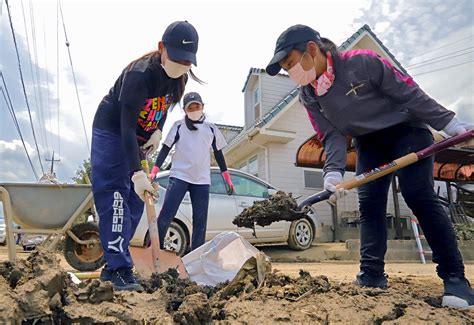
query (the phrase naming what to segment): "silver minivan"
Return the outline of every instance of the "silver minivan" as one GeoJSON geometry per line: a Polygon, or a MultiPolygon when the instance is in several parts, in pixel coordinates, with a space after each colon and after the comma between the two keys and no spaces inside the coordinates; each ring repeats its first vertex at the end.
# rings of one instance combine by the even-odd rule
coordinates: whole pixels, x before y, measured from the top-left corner
{"type": "MultiPolygon", "coordinates": [[[[310,247],[314,239],[321,236],[322,223],[314,211],[310,211],[307,217],[293,222],[280,221],[265,227],[256,226],[256,238],[252,229],[236,227],[232,222],[237,215],[256,201],[263,200],[276,193],[277,189],[259,178],[238,170],[229,169],[234,186],[234,193],[230,196],[226,194],[225,184],[217,167],[211,167],[211,179],[209,208],[206,237],[206,241],[210,240],[219,233],[230,230],[237,232],[253,244],[278,243],[287,242],[290,248],[297,250],[303,250],[310,247]]],[[[187,193],[182,202],[175,218],[171,224],[164,241],[164,245],[166,249],[175,251],[182,255],[189,250],[190,242],[192,235],[192,211],[189,193],[187,193]]],[[[132,246],[146,246],[149,240],[147,219],[144,211],[134,236],[131,241],[132,246]]],[[[164,198],[169,178],[169,171],[162,171],[157,176],[157,181],[160,185],[159,193],[160,197],[156,205],[156,211],[159,215],[164,198]]]]}

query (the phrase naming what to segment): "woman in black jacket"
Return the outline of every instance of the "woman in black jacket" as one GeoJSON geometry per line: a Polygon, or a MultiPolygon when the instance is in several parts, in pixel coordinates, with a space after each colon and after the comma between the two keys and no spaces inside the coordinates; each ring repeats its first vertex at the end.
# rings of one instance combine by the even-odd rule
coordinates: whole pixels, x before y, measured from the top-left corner
{"type": "MultiPolygon", "coordinates": [[[[327,157],[324,169],[324,189],[331,191],[333,201],[344,196],[347,191],[335,188],[342,180],[346,162],[346,136],[350,135],[355,138],[357,154],[357,174],[361,174],[397,158],[431,145],[434,141],[427,125],[437,130],[442,130],[450,136],[458,135],[474,128],[474,126],[460,121],[454,117],[455,113],[445,108],[427,95],[410,77],[402,74],[390,62],[369,50],[338,51],[333,43],[308,26],[298,25],[289,28],[281,34],[277,41],[274,56],[265,70],[268,74],[275,75],[282,69],[288,72],[290,78],[301,86],[300,99],[319,138],[323,144],[327,157]]],[[[433,190],[433,158],[428,158],[397,171],[402,194],[407,204],[417,217],[433,253],[433,262],[437,263],[437,273],[443,279],[445,291],[443,305],[457,307],[474,307],[474,294],[464,274],[464,266],[451,222],[433,190]]],[[[387,279],[384,273],[384,257],[387,247],[386,212],[388,192],[391,179],[389,175],[358,187],[361,234],[361,271],[355,280],[359,286],[387,288],[387,279]]]]}

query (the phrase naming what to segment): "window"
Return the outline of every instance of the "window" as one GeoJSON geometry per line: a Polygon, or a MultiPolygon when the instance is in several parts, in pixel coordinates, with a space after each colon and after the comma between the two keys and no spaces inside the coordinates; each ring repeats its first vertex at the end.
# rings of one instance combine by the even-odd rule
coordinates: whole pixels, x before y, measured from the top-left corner
{"type": "Polygon", "coordinates": [[[258,156],[255,156],[245,161],[240,164],[238,169],[242,171],[246,172],[256,177],[258,177],[258,156]]]}
{"type": "Polygon", "coordinates": [[[323,172],[321,171],[316,171],[304,170],[304,186],[307,188],[321,188],[321,190],[324,186],[323,179],[323,172]]]}
{"type": "Polygon", "coordinates": [[[246,177],[242,175],[237,175],[233,174],[232,179],[234,186],[234,195],[245,196],[255,197],[268,198],[268,188],[267,186],[252,179],[246,177]]]}
{"type": "Polygon", "coordinates": [[[256,88],[253,92],[253,102],[254,106],[258,105],[260,102],[259,88],[256,88]]]}
{"type": "Polygon", "coordinates": [[[226,188],[224,182],[220,173],[214,172],[211,173],[211,178],[210,193],[213,194],[227,194],[226,188]]]}
{"type": "Polygon", "coordinates": [[[256,156],[252,158],[251,158],[248,163],[248,173],[254,176],[258,177],[258,157],[256,156]]]}
{"type": "Polygon", "coordinates": [[[253,92],[253,101],[254,115],[254,119],[256,120],[260,119],[261,115],[260,102],[260,97],[259,88],[256,88],[253,92]]]}

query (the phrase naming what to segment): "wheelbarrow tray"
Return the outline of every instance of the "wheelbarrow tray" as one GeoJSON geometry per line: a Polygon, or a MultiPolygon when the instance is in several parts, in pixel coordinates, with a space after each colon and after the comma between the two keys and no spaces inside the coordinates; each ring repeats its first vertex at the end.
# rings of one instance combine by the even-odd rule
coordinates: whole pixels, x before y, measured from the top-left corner
{"type": "Polygon", "coordinates": [[[24,183],[0,183],[0,187],[5,188],[10,197],[11,204],[13,215],[13,221],[23,228],[30,228],[53,229],[61,228],[66,224],[77,209],[88,197],[91,192],[91,185],[71,184],[46,184],[24,183]]]}

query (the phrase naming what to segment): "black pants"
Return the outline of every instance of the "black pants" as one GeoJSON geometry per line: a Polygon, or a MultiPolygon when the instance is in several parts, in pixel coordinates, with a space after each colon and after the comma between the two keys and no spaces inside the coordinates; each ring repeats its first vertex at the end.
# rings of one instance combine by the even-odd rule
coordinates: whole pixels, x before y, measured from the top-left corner
{"type": "Polygon", "coordinates": [[[185,195],[189,190],[192,207],[193,217],[193,228],[191,242],[191,250],[193,250],[205,243],[209,201],[209,197],[210,185],[195,184],[189,183],[178,178],[170,177],[163,204],[163,206],[158,218],[158,224],[160,241],[160,245],[163,250],[164,239],[171,223],[174,218],[185,195]]]}
{"type": "MultiPolygon", "coordinates": [[[[417,218],[427,240],[433,252],[432,261],[437,264],[437,273],[442,279],[451,276],[464,276],[464,267],[461,255],[459,251],[452,223],[439,201],[434,190],[433,169],[434,158],[430,157],[397,171],[401,190],[404,200],[417,218]]],[[[361,270],[381,275],[384,271],[384,257],[387,247],[386,209],[388,193],[392,175],[388,175],[359,187],[358,192],[359,196],[361,249],[361,270]]],[[[360,174],[412,152],[425,148],[433,143],[433,139],[430,130],[402,125],[393,127],[356,138],[357,162],[356,174],[360,174]]]]}

